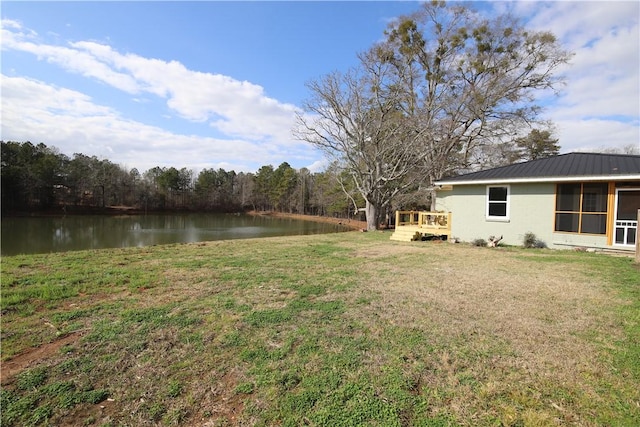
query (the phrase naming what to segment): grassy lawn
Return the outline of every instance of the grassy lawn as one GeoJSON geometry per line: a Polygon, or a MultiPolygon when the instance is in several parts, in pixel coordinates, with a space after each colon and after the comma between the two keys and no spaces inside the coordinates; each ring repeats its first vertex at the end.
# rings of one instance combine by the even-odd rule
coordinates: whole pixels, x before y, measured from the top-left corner
{"type": "Polygon", "coordinates": [[[44,425],[327,426],[544,426],[553,425],[610,426],[640,426],[640,270],[631,258],[567,251],[480,248],[461,244],[389,241],[389,233],[352,233],[272,238],[2,258],[2,426],[44,425]]]}

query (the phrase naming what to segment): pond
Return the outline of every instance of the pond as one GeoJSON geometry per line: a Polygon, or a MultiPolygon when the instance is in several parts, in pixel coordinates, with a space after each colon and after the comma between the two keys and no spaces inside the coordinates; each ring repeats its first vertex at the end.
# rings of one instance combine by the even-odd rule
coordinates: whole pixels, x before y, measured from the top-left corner
{"type": "Polygon", "coordinates": [[[168,214],[164,215],[132,215],[112,216],[96,215],[53,217],[17,217],[1,218],[1,256],[23,254],[61,252],[75,250],[150,246],[150,245],[278,236],[320,234],[347,231],[348,229],[341,225],[274,217],[237,214],[168,214]]]}

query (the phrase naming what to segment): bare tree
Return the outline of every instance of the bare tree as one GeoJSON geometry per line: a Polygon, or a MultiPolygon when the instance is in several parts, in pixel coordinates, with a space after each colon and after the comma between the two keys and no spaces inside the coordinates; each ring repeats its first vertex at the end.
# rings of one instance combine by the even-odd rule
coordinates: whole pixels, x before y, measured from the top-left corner
{"type": "Polygon", "coordinates": [[[640,143],[633,143],[618,147],[603,147],[596,151],[601,153],[612,154],[623,154],[636,155],[640,155],[640,143]]]}
{"type": "Polygon", "coordinates": [[[424,5],[419,11],[392,24],[386,32],[386,39],[360,56],[360,66],[343,74],[335,72],[308,84],[312,95],[305,105],[306,114],[298,116],[297,137],[323,149],[341,162],[350,173],[365,200],[368,228],[374,229],[395,196],[408,189],[418,193],[427,189],[434,209],[432,183],[446,175],[478,167],[478,161],[493,151],[486,148],[494,144],[498,152],[508,149],[508,143],[537,121],[541,108],[536,102],[536,94],[544,90],[553,90],[561,82],[553,73],[570,58],[551,33],[529,31],[508,14],[485,20],[465,6],[449,6],[442,2],[435,1],[424,5]]]}
{"type": "Polygon", "coordinates": [[[372,54],[361,55],[361,67],[343,73],[335,72],[307,85],[313,95],[305,104],[306,114],[298,114],[298,128],[293,131],[297,137],[325,150],[327,154],[337,159],[349,173],[364,200],[368,230],[374,230],[381,223],[385,208],[389,206],[394,196],[411,184],[406,178],[416,165],[418,160],[410,144],[405,143],[408,135],[403,124],[404,120],[398,108],[398,93],[391,79],[391,65],[376,60],[372,54]]]}
{"type": "Polygon", "coordinates": [[[483,18],[465,6],[450,6],[442,2],[424,3],[421,10],[392,24],[386,33],[388,38],[377,47],[380,60],[390,63],[394,68],[397,82],[406,94],[406,101],[401,104],[414,134],[420,136],[424,171],[427,186],[446,175],[471,168],[479,150],[491,144],[502,144],[535,123],[541,110],[534,96],[544,90],[554,90],[561,80],[553,74],[562,65],[568,62],[570,55],[560,47],[554,35],[548,32],[527,31],[513,16],[504,15],[489,19],[483,18]]]}

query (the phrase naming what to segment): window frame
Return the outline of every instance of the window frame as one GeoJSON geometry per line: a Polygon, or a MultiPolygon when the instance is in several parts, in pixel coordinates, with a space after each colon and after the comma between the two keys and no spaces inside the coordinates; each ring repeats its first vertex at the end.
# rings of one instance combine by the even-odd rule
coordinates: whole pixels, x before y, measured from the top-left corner
{"type": "MultiPolygon", "coordinates": [[[[609,184],[605,182],[573,182],[569,183],[557,183],[555,191],[554,218],[554,233],[565,233],[585,235],[606,236],[608,232],[609,214],[610,209],[609,190],[609,184]],[[600,195],[604,197],[604,211],[595,211],[585,210],[585,185],[593,185],[598,184],[603,186],[604,192],[600,195]],[[561,185],[579,185],[579,190],[578,197],[577,210],[558,210],[560,191],[561,185]],[[559,215],[575,215],[577,219],[577,231],[567,230],[558,230],[558,222],[559,215]],[[594,233],[582,231],[584,222],[586,218],[591,219],[598,218],[601,222],[604,218],[604,228],[603,232],[594,233]]],[[[597,204],[597,199],[594,200],[597,204]]]]}
{"type": "Polygon", "coordinates": [[[486,221],[499,222],[510,222],[510,203],[511,193],[509,184],[503,184],[501,185],[486,185],[486,191],[485,214],[486,221]],[[496,200],[490,200],[490,192],[492,188],[502,188],[506,189],[506,201],[496,200]],[[497,203],[504,203],[505,207],[505,216],[490,215],[490,208],[491,204],[495,204],[497,203]]]}

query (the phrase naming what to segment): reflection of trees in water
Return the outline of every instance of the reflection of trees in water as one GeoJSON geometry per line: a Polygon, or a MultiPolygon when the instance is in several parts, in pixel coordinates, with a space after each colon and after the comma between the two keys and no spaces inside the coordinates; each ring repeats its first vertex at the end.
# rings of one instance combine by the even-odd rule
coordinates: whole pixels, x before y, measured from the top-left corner
{"type": "Polygon", "coordinates": [[[244,215],[209,214],[187,214],[183,215],[105,216],[67,216],[63,218],[39,217],[2,218],[2,255],[9,255],[107,248],[138,247],[162,244],[185,243],[205,241],[255,238],[271,236],[315,234],[345,231],[343,227],[336,224],[279,218],[244,215]]]}

